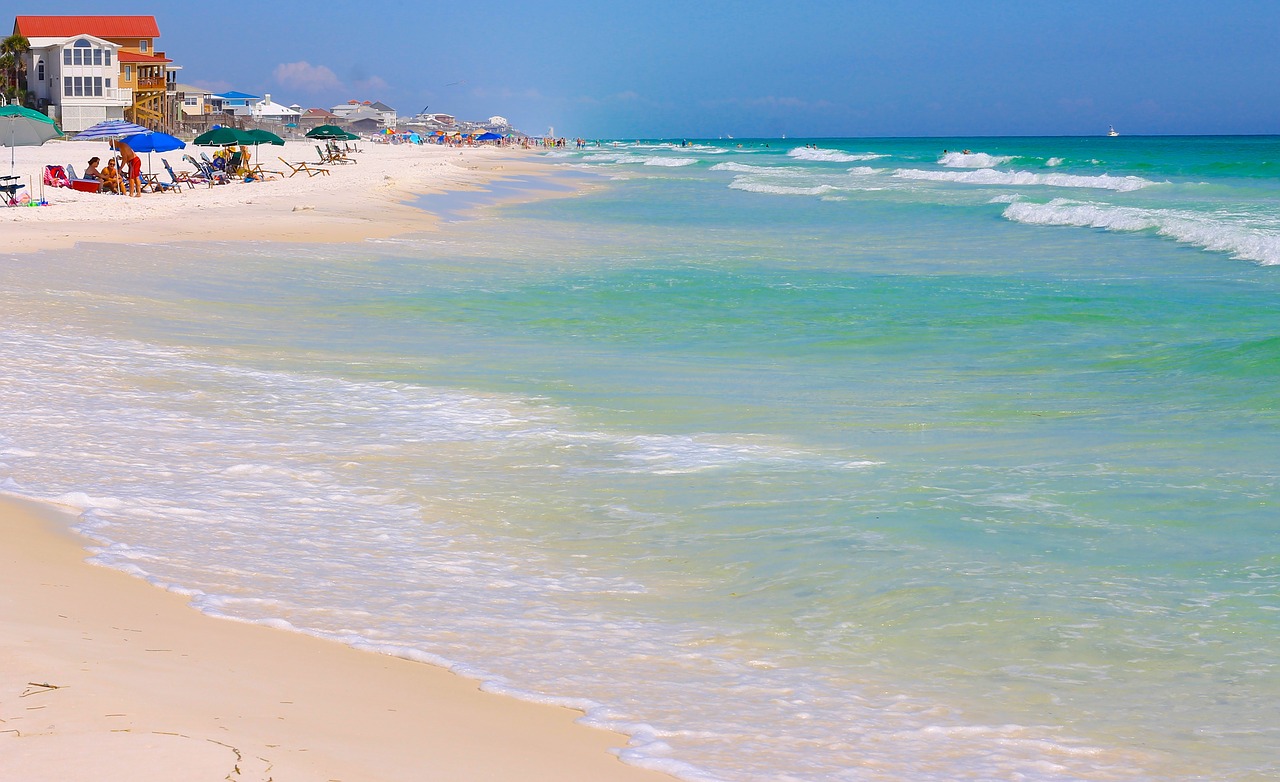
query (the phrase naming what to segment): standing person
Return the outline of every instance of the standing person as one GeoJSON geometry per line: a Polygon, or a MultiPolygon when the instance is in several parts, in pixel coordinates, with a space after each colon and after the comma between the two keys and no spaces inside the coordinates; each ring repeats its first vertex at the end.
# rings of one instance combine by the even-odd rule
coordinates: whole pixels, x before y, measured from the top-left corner
{"type": "Polygon", "coordinates": [[[125,142],[117,142],[117,148],[120,153],[126,176],[127,195],[131,197],[141,197],[140,178],[141,159],[125,142]]]}

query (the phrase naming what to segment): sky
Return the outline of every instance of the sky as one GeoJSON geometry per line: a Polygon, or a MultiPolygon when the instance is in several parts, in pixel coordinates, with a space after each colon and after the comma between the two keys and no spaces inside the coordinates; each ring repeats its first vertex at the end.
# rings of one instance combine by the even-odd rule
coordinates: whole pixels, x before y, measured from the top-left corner
{"type": "MultiPolygon", "coordinates": [[[[156,45],[182,67],[178,81],[212,89],[269,94],[280,104],[327,107],[353,99],[385,102],[405,117],[427,109],[471,120],[501,115],[525,132],[594,138],[843,137],[908,136],[1097,135],[1113,125],[1124,134],[1280,134],[1280,0],[788,0],[686,0],[465,2],[268,0],[223,11],[204,3],[159,0],[114,12],[155,15],[162,34],[156,45]]],[[[104,14],[102,1],[61,0],[57,14],[104,14]]]]}

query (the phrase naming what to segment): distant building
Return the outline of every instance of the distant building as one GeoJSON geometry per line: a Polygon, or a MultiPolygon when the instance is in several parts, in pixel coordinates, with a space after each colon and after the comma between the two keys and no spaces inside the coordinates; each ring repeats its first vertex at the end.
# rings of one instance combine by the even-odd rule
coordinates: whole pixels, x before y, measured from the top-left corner
{"type": "Polygon", "coordinates": [[[223,107],[223,112],[238,115],[248,115],[253,103],[263,98],[261,96],[235,91],[229,91],[217,95],[223,107]]]}
{"type": "Polygon", "coordinates": [[[384,127],[395,128],[397,121],[397,111],[381,102],[350,100],[346,103],[337,105],[331,108],[332,113],[338,116],[341,120],[353,122],[374,118],[384,127]]]}
{"type": "Polygon", "coordinates": [[[310,108],[303,111],[300,115],[298,121],[300,128],[309,129],[323,125],[330,124],[335,124],[341,120],[341,117],[323,108],[310,108]]]}
{"type": "Polygon", "coordinates": [[[214,93],[206,89],[192,85],[177,83],[175,89],[180,109],[184,117],[198,117],[222,112],[222,101],[214,93]]]}
{"type": "Polygon", "coordinates": [[[13,32],[27,38],[32,48],[25,55],[29,90],[38,107],[58,119],[64,130],[75,132],[107,119],[126,119],[151,127],[168,127],[176,120],[176,72],[180,68],[153,47],[160,34],[154,16],[16,16],[13,32]]]}
{"type": "Polygon", "coordinates": [[[255,121],[275,123],[283,123],[296,121],[300,113],[294,109],[272,101],[270,93],[266,93],[263,99],[253,102],[249,108],[249,113],[255,121]]]}

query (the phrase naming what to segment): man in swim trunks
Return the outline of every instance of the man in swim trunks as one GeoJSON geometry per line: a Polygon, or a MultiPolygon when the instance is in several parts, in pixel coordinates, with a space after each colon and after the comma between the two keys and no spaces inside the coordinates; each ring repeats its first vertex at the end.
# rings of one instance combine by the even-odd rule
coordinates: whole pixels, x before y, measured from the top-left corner
{"type": "Polygon", "coordinates": [[[116,147],[120,153],[127,176],[127,195],[134,197],[140,197],[141,193],[140,184],[140,173],[141,161],[139,156],[125,143],[119,142],[116,147]]]}

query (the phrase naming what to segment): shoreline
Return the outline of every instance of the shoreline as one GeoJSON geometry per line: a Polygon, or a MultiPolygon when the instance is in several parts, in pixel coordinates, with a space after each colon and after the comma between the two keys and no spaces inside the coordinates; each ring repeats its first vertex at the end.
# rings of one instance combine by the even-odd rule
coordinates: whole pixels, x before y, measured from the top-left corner
{"type": "MultiPolygon", "coordinates": [[[[88,540],[74,533],[74,513],[53,504],[0,494],[0,670],[0,778],[25,780],[120,779],[382,781],[501,779],[654,782],[672,777],[621,762],[615,752],[628,744],[627,736],[578,723],[581,712],[482,691],[480,683],[438,666],[363,650],[311,635],[202,614],[185,597],[118,570],[89,563],[88,540]]],[[[395,147],[370,144],[353,164],[320,176],[149,194],[139,199],[45,188],[53,206],[0,209],[11,254],[52,251],[89,243],[160,244],[209,241],[352,242],[433,230],[447,218],[431,202],[452,192],[494,190],[493,198],[463,198],[447,212],[455,218],[480,206],[523,198],[571,195],[577,187],[554,185],[551,170],[524,160],[524,150],[395,147]]],[[[64,149],[19,148],[19,170],[69,156],[103,155],[106,144],[63,142],[64,149]]],[[[298,148],[285,147],[285,159],[306,159],[298,148]]]]}
{"type": "Polygon", "coordinates": [[[163,590],[124,572],[86,562],[87,552],[69,530],[71,514],[53,505],[0,495],[0,535],[5,542],[0,558],[0,778],[28,781],[77,779],[294,780],[409,781],[431,779],[603,780],[621,782],[657,782],[670,776],[622,763],[611,751],[627,745],[626,736],[576,723],[579,712],[481,691],[479,683],[432,665],[361,650],[305,634],[208,616],[192,608],[185,596],[163,590]]]}
{"type": "MultiPolygon", "coordinates": [[[[340,243],[395,236],[436,229],[441,217],[413,203],[420,197],[486,189],[488,185],[508,179],[553,177],[549,169],[531,160],[532,151],[488,147],[462,148],[364,143],[361,153],[351,155],[356,164],[327,166],[330,174],[282,176],[264,182],[182,188],[180,193],[146,193],[139,199],[39,185],[44,164],[70,164],[79,172],[91,155],[106,159],[110,152],[106,142],[54,141],[39,147],[17,147],[15,170],[38,200],[42,194],[50,206],[0,208],[7,253],[21,253],[70,248],[82,243],[164,244],[205,241],[260,241],[306,243],[340,243]]],[[[278,157],[292,162],[313,161],[317,156],[314,143],[290,141],[283,147],[262,147],[255,159],[269,169],[285,169],[278,157]]],[[[209,151],[190,146],[180,151],[151,155],[151,169],[168,182],[162,159],[179,172],[192,168],[181,156],[209,151]]],[[[557,191],[538,188],[536,197],[556,197],[557,191]]]]}

